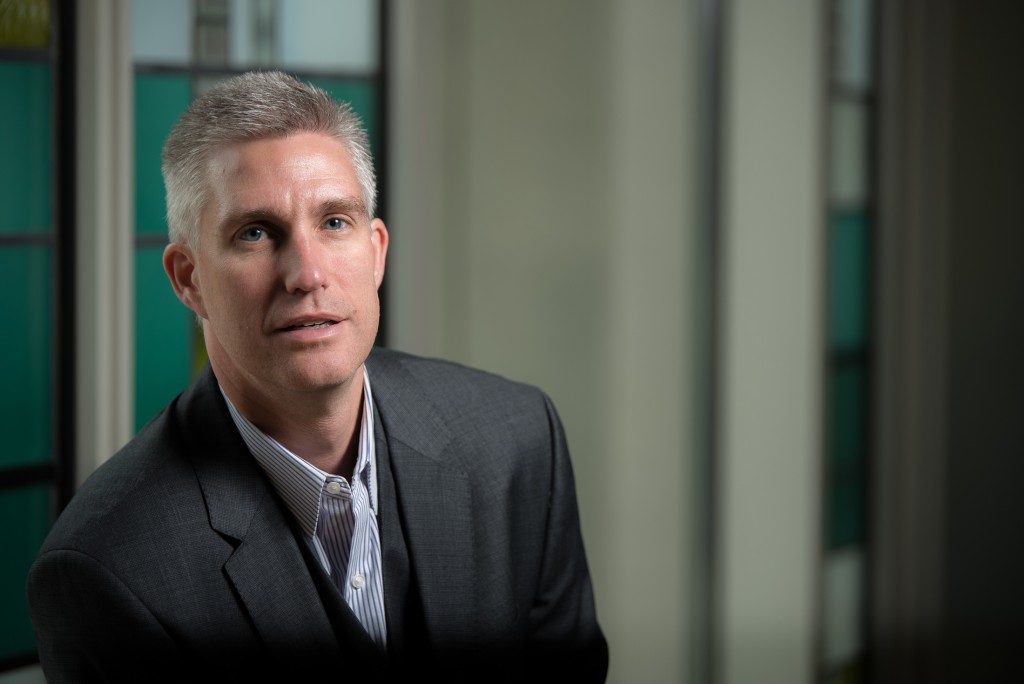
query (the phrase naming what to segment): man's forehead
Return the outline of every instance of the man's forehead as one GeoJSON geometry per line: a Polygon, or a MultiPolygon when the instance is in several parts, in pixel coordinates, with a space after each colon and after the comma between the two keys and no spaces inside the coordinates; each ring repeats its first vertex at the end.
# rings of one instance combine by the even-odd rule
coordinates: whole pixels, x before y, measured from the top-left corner
{"type": "MultiPolygon", "coordinates": [[[[304,134],[277,138],[266,138],[223,145],[211,152],[205,163],[206,188],[215,196],[228,192],[231,196],[253,194],[257,197],[286,183],[296,183],[320,194],[325,193],[331,195],[333,200],[363,203],[362,188],[348,149],[340,140],[321,134],[304,134]]],[[[327,197],[317,197],[316,201],[326,201],[327,197]]]]}
{"type": "Polygon", "coordinates": [[[218,144],[207,152],[205,163],[207,169],[220,167],[225,168],[243,164],[254,159],[270,157],[280,158],[297,157],[313,154],[324,157],[329,157],[333,163],[341,164],[354,171],[355,167],[348,146],[341,140],[325,133],[311,132],[298,132],[280,136],[269,136],[218,144]]]}

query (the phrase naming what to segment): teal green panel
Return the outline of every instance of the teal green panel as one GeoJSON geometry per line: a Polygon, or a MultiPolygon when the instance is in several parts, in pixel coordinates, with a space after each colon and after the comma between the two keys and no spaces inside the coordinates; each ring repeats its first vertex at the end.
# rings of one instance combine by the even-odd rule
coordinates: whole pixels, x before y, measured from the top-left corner
{"type": "Polygon", "coordinates": [[[374,156],[375,164],[379,171],[380,165],[376,152],[379,148],[379,132],[377,128],[377,95],[374,81],[367,79],[335,79],[324,77],[308,78],[308,82],[322,89],[332,96],[335,100],[348,102],[356,113],[360,116],[367,131],[374,156]]]}
{"type": "Polygon", "coordinates": [[[29,568],[37,553],[49,528],[50,492],[46,486],[26,488],[0,490],[0,520],[5,520],[0,537],[0,543],[3,549],[3,560],[0,564],[0,660],[11,657],[32,654],[35,650],[35,639],[28,613],[25,595],[25,584],[29,568]]]}
{"type": "Polygon", "coordinates": [[[0,108],[0,209],[0,233],[29,232],[44,232],[51,229],[51,153],[51,70],[47,64],[9,62],[0,62],[0,91],[3,95],[3,104],[0,108]]]}
{"type": "Polygon", "coordinates": [[[138,430],[190,382],[194,316],[176,297],[162,267],[162,247],[137,248],[135,261],[136,277],[136,371],[135,425],[138,430]]]}
{"type": "Polygon", "coordinates": [[[829,343],[833,349],[854,349],[862,347],[866,343],[867,319],[869,251],[867,218],[860,212],[841,212],[833,215],[831,221],[829,276],[829,343]]]}
{"type": "Polygon", "coordinates": [[[189,76],[179,75],[138,74],[135,78],[135,134],[136,230],[140,233],[167,233],[164,188],[160,168],[161,154],[164,141],[171,129],[190,103],[191,89],[189,76]]]}
{"type": "Polygon", "coordinates": [[[52,330],[52,269],[50,248],[42,246],[0,246],[0,290],[3,294],[3,317],[10,325],[0,339],[0,355],[4,382],[0,388],[0,434],[4,435],[5,446],[0,450],[0,468],[46,462],[51,458],[52,330]]]}
{"type": "Polygon", "coordinates": [[[866,432],[867,428],[865,411],[866,369],[862,364],[833,368],[830,372],[828,382],[829,421],[828,426],[829,461],[827,469],[828,481],[826,496],[828,518],[825,525],[828,549],[860,541],[864,534],[864,517],[866,508],[865,467],[866,432]]]}

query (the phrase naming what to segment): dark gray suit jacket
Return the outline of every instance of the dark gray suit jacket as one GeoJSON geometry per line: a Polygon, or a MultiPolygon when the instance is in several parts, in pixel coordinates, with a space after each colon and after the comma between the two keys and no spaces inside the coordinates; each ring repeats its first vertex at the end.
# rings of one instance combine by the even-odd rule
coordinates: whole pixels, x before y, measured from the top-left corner
{"type": "Polygon", "coordinates": [[[378,652],[314,558],[291,518],[238,435],[209,368],[84,485],[56,523],[29,575],[28,596],[44,671],[51,681],[138,681],[278,676],[295,682],[326,674],[398,681],[435,672],[465,680],[557,679],[600,682],[606,674],[607,650],[597,620],[579,526],[572,473],[561,426],[550,401],[539,390],[453,364],[375,349],[367,362],[374,395],[381,509],[379,513],[389,645],[386,655],[378,652]]]}

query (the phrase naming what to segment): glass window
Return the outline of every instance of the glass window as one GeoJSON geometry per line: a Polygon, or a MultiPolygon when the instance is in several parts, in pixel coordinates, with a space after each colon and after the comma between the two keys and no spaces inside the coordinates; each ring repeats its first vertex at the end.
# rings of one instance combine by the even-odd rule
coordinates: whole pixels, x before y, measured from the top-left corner
{"type": "Polygon", "coordinates": [[[289,0],[280,15],[280,45],[279,66],[288,70],[362,74],[371,74],[377,69],[378,19],[378,3],[374,0],[337,0],[330,2],[315,0],[289,0]]]}
{"type": "Polygon", "coordinates": [[[868,103],[844,98],[831,103],[831,130],[829,200],[833,206],[852,207],[863,207],[868,200],[868,120],[869,116],[868,103]]]}
{"type": "Polygon", "coordinates": [[[0,390],[0,429],[5,439],[0,455],[0,539],[4,561],[0,562],[0,671],[35,661],[35,641],[25,597],[25,578],[60,504],[68,498],[71,467],[74,461],[69,382],[73,369],[60,365],[67,362],[66,337],[61,332],[74,326],[72,284],[65,280],[59,264],[73,259],[66,236],[73,235],[73,217],[60,214],[61,198],[70,190],[59,185],[69,141],[56,142],[59,130],[68,130],[74,104],[61,102],[60,50],[66,46],[54,42],[53,37],[74,34],[73,26],[57,30],[58,17],[48,0],[0,0],[0,142],[0,291],[4,292],[1,313],[10,326],[0,340],[3,384],[0,390]]]}
{"type": "Polygon", "coordinates": [[[866,92],[873,87],[874,11],[873,0],[837,0],[834,4],[834,16],[833,39],[835,44],[833,58],[833,82],[838,86],[862,92],[866,92]]]}
{"type": "Polygon", "coordinates": [[[865,349],[867,344],[869,277],[869,227],[867,217],[863,211],[838,211],[832,213],[829,238],[829,260],[828,343],[833,351],[854,352],[865,349]]]}
{"type": "Polygon", "coordinates": [[[7,321],[18,321],[0,337],[0,358],[4,359],[4,388],[0,398],[0,430],[6,443],[0,453],[0,469],[46,463],[51,460],[52,426],[51,406],[53,399],[52,374],[53,338],[52,334],[53,304],[52,249],[43,245],[0,245],[0,291],[4,292],[4,316],[7,321]]]}
{"type": "Polygon", "coordinates": [[[875,42],[873,19],[874,0],[831,0],[831,65],[827,107],[829,128],[827,252],[826,423],[823,512],[822,635],[820,659],[821,680],[831,682],[861,681],[865,676],[866,642],[864,631],[866,603],[864,574],[870,552],[866,515],[868,498],[866,471],[870,430],[868,403],[871,368],[870,292],[872,231],[874,211],[872,160],[873,120],[877,105],[873,74],[875,42]]]}
{"type": "Polygon", "coordinates": [[[191,62],[191,28],[193,24],[193,2],[158,0],[133,0],[132,8],[133,54],[136,63],[152,63],[185,66],[191,62]]]}
{"type": "Polygon", "coordinates": [[[51,110],[52,66],[46,61],[9,61],[0,63],[0,90],[3,94],[5,105],[0,108],[0,131],[3,153],[0,157],[0,233],[45,233],[51,229],[51,110]]]}
{"type": "Polygon", "coordinates": [[[49,47],[51,30],[51,6],[49,0],[4,0],[0,5],[0,46],[4,47],[45,49],[49,47]]]}

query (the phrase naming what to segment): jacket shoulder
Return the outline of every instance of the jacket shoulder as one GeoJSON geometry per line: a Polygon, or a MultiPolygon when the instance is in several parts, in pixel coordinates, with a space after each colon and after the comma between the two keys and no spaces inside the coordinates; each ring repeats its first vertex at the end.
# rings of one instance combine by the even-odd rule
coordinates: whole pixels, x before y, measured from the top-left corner
{"type": "Polygon", "coordinates": [[[429,457],[478,475],[490,482],[509,481],[529,472],[541,482],[552,466],[551,459],[557,444],[565,440],[556,410],[546,395],[536,387],[448,361],[422,358],[398,352],[376,350],[367,361],[371,386],[380,419],[389,442],[398,441],[429,457]]]}
{"type": "Polygon", "coordinates": [[[397,394],[428,401],[431,407],[441,413],[447,421],[458,424],[483,418],[491,420],[502,415],[517,413],[535,413],[542,415],[549,410],[550,400],[538,387],[511,380],[497,374],[473,368],[451,361],[421,357],[393,350],[375,349],[367,362],[374,395],[389,398],[397,394]]]}
{"type": "Polygon", "coordinates": [[[40,552],[58,549],[77,550],[100,559],[110,554],[116,556],[118,548],[138,542],[138,537],[161,522],[158,517],[175,517],[182,523],[202,513],[201,494],[191,460],[182,417],[204,381],[200,381],[176,397],[128,442],[90,475],[75,494],[52,528],[40,552]]]}

